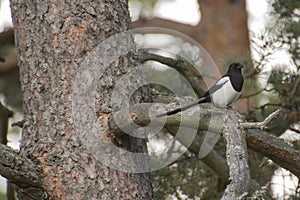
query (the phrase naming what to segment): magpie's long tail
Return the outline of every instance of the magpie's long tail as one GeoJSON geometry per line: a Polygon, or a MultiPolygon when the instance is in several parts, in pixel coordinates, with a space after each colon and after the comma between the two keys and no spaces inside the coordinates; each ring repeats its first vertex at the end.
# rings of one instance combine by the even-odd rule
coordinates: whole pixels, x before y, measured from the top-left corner
{"type": "Polygon", "coordinates": [[[210,102],[210,98],[209,96],[207,97],[203,97],[198,100],[197,101],[192,103],[176,109],[169,111],[168,112],[157,115],[156,114],[156,118],[158,118],[171,115],[176,114],[176,113],[184,111],[192,107],[202,103],[210,102]]]}

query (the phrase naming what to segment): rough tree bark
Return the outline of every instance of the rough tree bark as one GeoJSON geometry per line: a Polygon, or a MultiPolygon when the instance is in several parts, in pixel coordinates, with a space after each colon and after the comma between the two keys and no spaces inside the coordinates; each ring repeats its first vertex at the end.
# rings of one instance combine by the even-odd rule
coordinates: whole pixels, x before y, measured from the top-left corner
{"type": "MultiPolygon", "coordinates": [[[[24,155],[40,166],[43,178],[41,180],[43,189],[49,198],[54,199],[152,199],[151,181],[148,173],[135,174],[122,172],[103,165],[83,144],[83,133],[76,133],[73,129],[72,113],[70,101],[72,100],[72,81],[77,72],[84,56],[103,40],[115,34],[128,30],[130,23],[127,1],[118,0],[80,1],[65,2],[57,1],[23,1],[11,0],[12,15],[15,28],[15,36],[18,53],[22,88],[24,96],[24,122],[20,153],[24,155]]],[[[110,140],[108,136],[110,132],[106,124],[110,111],[102,102],[109,100],[114,85],[110,87],[99,87],[98,92],[105,94],[99,103],[98,118],[100,126],[98,136],[95,140],[110,140]]],[[[131,56],[125,56],[110,65],[108,77],[115,81],[118,77],[119,67],[122,66],[123,73],[133,67],[131,56]]],[[[134,139],[126,137],[121,141],[124,149],[140,152],[146,152],[146,141],[142,139],[134,139]]],[[[20,199],[32,199],[21,188],[16,182],[16,188],[20,199]]],[[[135,99],[141,99],[141,93],[137,93],[135,99]]],[[[147,167],[148,163],[143,163],[147,167]]]]}
{"type": "Polygon", "coordinates": [[[225,191],[221,200],[227,200],[236,199],[240,197],[248,191],[249,184],[250,180],[250,176],[248,164],[248,159],[247,146],[245,138],[245,131],[241,128],[240,121],[241,116],[237,112],[232,110],[228,110],[225,116],[225,120],[223,132],[222,132],[226,141],[226,155],[227,161],[229,168],[230,180],[231,180],[230,184],[226,187],[225,191]]]}

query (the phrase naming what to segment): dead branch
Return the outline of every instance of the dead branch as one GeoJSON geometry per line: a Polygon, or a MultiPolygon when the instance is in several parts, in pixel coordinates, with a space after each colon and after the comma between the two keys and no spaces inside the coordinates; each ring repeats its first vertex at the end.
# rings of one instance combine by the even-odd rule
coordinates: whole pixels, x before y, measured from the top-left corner
{"type": "Polygon", "coordinates": [[[202,78],[200,74],[195,69],[192,64],[182,58],[183,59],[176,59],[168,57],[166,57],[156,54],[150,52],[145,50],[143,50],[139,55],[139,60],[142,64],[143,63],[147,61],[156,61],[162,64],[164,64],[176,70],[186,78],[191,85],[193,89],[198,96],[199,97],[204,94],[205,91],[203,90],[199,87],[199,83],[201,82],[202,78]]]}
{"type": "Polygon", "coordinates": [[[229,168],[229,173],[231,181],[229,185],[226,187],[222,200],[227,200],[236,199],[242,195],[247,193],[250,180],[249,168],[247,162],[248,158],[247,151],[247,146],[245,138],[245,133],[243,129],[240,129],[239,121],[241,121],[240,115],[236,112],[232,110],[227,110],[225,116],[225,120],[223,132],[224,137],[226,141],[226,155],[227,161],[229,168]]]}
{"type": "Polygon", "coordinates": [[[299,178],[300,178],[300,152],[296,150],[291,146],[279,138],[269,134],[269,133],[255,129],[249,129],[247,132],[246,136],[247,144],[250,149],[255,151],[267,157],[273,161],[273,162],[282,167],[288,170],[293,173],[293,174],[299,178]]]}
{"type": "MultiPolygon", "coordinates": [[[[144,104],[140,105],[136,105],[130,108],[131,116],[126,112],[122,112],[116,113],[109,118],[109,126],[112,131],[118,135],[122,135],[127,131],[131,132],[136,124],[140,126],[147,126],[150,122],[154,125],[160,125],[165,127],[182,126],[202,130],[207,130],[209,126],[209,129],[219,131],[222,127],[222,121],[224,116],[220,110],[215,108],[209,104],[204,104],[187,111],[168,117],[165,122],[154,118],[155,115],[165,111],[162,108],[161,104],[144,104]],[[153,109],[153,114],[149,111],[153,109]],[[209,114],[213,113],[213,115],[209,114]]],[[[257,129],[247,129],[246,134],[246,139],[248,147],[253,150],[269,158],[280,166],[290,171],[295,175],[300,178],[300,152],[296,150],[291,146],[280,139],[257,129]]],[[[177,104],[170,104],[166,106],[168,109],[173,109],[179,105],[177,104]]],[[[240,120],[242,124],[244,119],[240,118],[240,120]]],[[[200,145],[194,149],[200,149],[200,145]]]]}
{"type": "Polygon", "coordinates": [[[44,192],[42,188],[42,183],[41,181],[42,177],[42,173],[38,164],[36,164],[26,157],[21,155],[17,152],[9,147],[8,147],[0,143],[0,174],[4,177],[8,179],[11,184],[16,185],[22,190],[21,192],[27,197],[34,199],[44,199],[44,192]]]}
{"type": "Polygon", "coordinates": [[[281,110],[282,109],[279,109],[277,110],[272,113],[266,118],[265,119],[264,121],[260,122],[247,122],[241,123],[241,127],[245,129],[258,129],[265,130],[267,129],[267,125],[275,118],[280,114],[281,110]]]}
{"type": "Polygon", "coordinates": [[[12,123],[12,126],[17,126],[18,127],[23,128],[25,122],[24,118],[23,120],[12,123]]]}

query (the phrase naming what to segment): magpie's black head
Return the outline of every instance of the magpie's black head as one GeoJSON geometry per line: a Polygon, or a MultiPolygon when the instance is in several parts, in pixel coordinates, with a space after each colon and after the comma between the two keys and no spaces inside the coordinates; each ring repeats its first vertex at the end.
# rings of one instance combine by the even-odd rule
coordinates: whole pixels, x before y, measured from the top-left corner
{"type": "Polygon", "coordinates": [[[235,90],[239,92],[243,89],[242,88],[244,80],[241,70],[244,66],[243,64],[236,62],[235,62],[230,65],[228,70],[226,74],[223,76],[228,76],[230,79],[232,85],[235,90]]]}
{"type": "Polygon", "coordinates": [[[230,65],[227,73],[238,71],[241,72],[241,69],[245,66],[243,64],[236,62],[235,62],[230,65]]]}

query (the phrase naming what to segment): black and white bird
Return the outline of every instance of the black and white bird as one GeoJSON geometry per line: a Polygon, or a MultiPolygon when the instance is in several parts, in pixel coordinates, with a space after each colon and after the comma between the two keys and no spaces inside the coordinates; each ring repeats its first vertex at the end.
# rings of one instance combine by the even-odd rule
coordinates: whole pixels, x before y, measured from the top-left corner
{"type": "Polygon", "coordinates": [[[214,106],[222,108],[229,106],[236,101],[239,97],[243,86],[244,78],[242,74],[242,69],[244,65],[240,63],[235,62],[230,65],[228,70],[227,73],[218,80],[200,99],[193,103],[173,110],[167,112],[162,114],[157,115],[156,117],[161,117],[175,114],[182,111],[186,110],[196,105],[203,103],[212,102],[214,106]]]}

